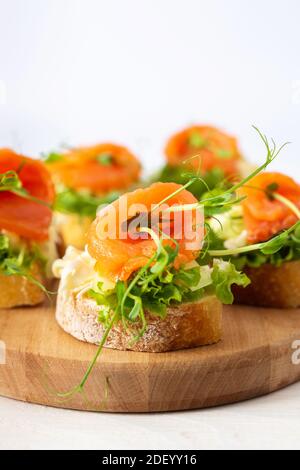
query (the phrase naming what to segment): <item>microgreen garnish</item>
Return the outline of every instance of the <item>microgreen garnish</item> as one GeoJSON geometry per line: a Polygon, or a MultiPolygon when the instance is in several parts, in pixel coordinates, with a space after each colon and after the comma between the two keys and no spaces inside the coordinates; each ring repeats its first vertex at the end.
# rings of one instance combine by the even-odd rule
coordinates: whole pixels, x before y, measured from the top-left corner
{"type": "Polygon", "coordinates": [[[220,158],[225,158],[223,159],[231,158],[233,153],[229,150],[220,148],[214,149],[208,140],[202,137],[202,136],[198,131],[191,133],[189,137],[188,138],[188,145],[193,148],[201,150],[206,148],[214,153],[220,158]]]}
{"type": "Polygon", "coordinates": [[[238,270],[242,270],[246,266],[253,268],[258,268],[264,265],[269,264],[278,267],[282,266],[284,263],[294,261],[300,260],[300,226],[296,224],[294,231],[290,232],[288,237],[285,235],[271,244],[274,239],[270,240],[270,245],[266,246],[264,250],[258,250],[245,253],[231,258],[231,262],[234,263],[238,270]]]}
{"type": "Polygon", "coordinates": [[[253,127],[262,139],[267,151],[267,155],[264,163],[245,178],[224,191],[220,188],[214,189],[203,196],[203,197],[199,202],[183,206],[178,205],[167,209],[166,212],[174,212],[184,210],[194,210],[204,207],[205,213],[209,215],[224,211],[225,210],[229,210],[232,205],[239,203],[241,199],[236,197],[237,190],[244,186],[256,176],[270,165],[280,152],[288,143],[283,144],[278,150],[275,143],[272,138],[272,145],[271,147],[266,136],[262,134],[260,130],[254,126],[253,127]]]}
{"type": "Polygon", "coordinates": [[[151,212],[155,212],[161,206],[179,194],[186,189],[187,189],[192,185],[195,180],[196,182],[197,177],[196,176],[194,177],[184,185],[179,188],[169,195],[162,200],[153,207],[151,212]]]}
{"type": "Polygon", "coordinates": [[[224,187],[224,185],[228,185],[225,178],[224,173],[221,169],[217,168],[208,171],[203,174],[201,172],[201,159],[199,159],[199,165],[200,171],[196,171],[192,169],[187,169],[184,165],[192,159],[189,158],[179,166],[166,165],[160,172],[152,177],[150,183],[154,181],[167,182],[171,182],[184,185],[192,179],[194,178],[193,183],[189,188],[189,191],[199,200],[203,194],[216,187],[224,187]]]}
{"type": "Polygon", "coordinates": [[[198,149],[205,148],[207,141],[203,138],[199,132],[192,132],[188,138],[188,142],[189,146],[193,147],[198,149]]]}
{"type": "MultiPolygon", "coordinates": [[[[223,193],[224,198],[229,194],[235,194],[237,190],[244,186],[251,180],[269,166],[279,154],[285,146],[289,144],[289,142],[284,143],[278,150],[273,139],[271,139],[272,143],[271,146],[266,136],[256,127],[252,126],[257,133],[258,133],[262,140],[265,146],[267,151],[267,155],[264,163],[255,170],[248,176],[241,181],[234,185],[223,193]]],[[[205,199],[200,202],[204,203],[210,201],[215,201],[213,200],[219,196],[214,197],[205,199]]]]}
{"type": "Polygon", "coordinates": [[[94,357],[87,370],[81,382],[75,387],[71,390],[65,393],[55,393],[60,398],[68,398],[77,393],[82,393],[85,385],[101,353],[111,330],[118,319],[119,313],[117,308],[109,323],[104,333],[98,348],[97,352],[94,357]]]}
{"type": "Polygon", "coordinates": [[[6,192],[11,192],[20,196],[25,197],[27,198],[29,195],[27,191],[25,190],[17,172],[12,170],[10,170],[2,174],[0,174],[0,191],[3,192],[8,191],[6,192]]]}
{"type": "Polygon", "coordinates": [[[231,158],[232,156],[232,152],[229,150],[223,149],[220,149],[216,150],[216,155],[221,158],[226,159],[231,158]]]}
{"type": "Polygon", "coordinates": [[[275,192],[279,189],[279,185],[275,182],[270,184],[269,184],[266,189],[266,191],[267,195],[272,196],[274,192],[275,192]]]}
{"type": "MultiPolygon", "coordinates": [[[[44,262],[37,249],[33,247],[31,249],[22,247],[19,251],[11,247],[9,239],[6,235],[0,233],[0,272],[7,276],[17,275],[25,278],[29,281],[37,286],[48,295],[50,293],[41,282],[33,276],[32,277],[31,268],[35,261],[42,267],[44,262]]],[[[48,203],[32,196],[28,192],[24,187],[19,175],[25,164],[25,160],[19,167],[18,171],[10,170],[0,175],[0,192],[9,192],[26,199],[37,203],[49,207],[48,203]]]]}
{"type": "Polygon", "coordinates": [[[260,250],[264,254],[274,254],[280,250],[285,244],[290,234],[296,230],[300,227],[300,222],[298,222],[287,230],[268,241],[251,245],[244,246],[239,248],[230,249],[212,250],[208,250],[210,257],[223,257],[247,253],[260,250]]]}
{"type": "MultiPolygon", "coordinates": [[[[255,244],[229,250],[208,250],[209,255],[213,257],[223,256],[223,257],[242,254],[246,254],[255,251],[259,251],[264,255],[273,255],[277,253],[285,247],[293,248],[293,242],[291,246],[290,240],[292,233],[298,233],[300,226],[300,210],[294,203],[287,198],[277,192],[279,185],[275,182],[268,186],[266,190],[259,188],[253,188],[261,191],[274,200],[277,200],[287,207],[298,218],[298,222],[286,230],[276,236],[265,242],[255,244]]],[[[299,245],[297,236],[295,242],[299,245]]],[[[295,249],[299,251],[299,246],[295,249]]],[[[290,249],[289,253],[291,253],[290,249]]]]}
{"type": "Polygon", "coordinates": [[[34,246],[30,249],[24,246],[18,249],[12,247],[8,236],[0,233],[0,273],[7,276],[11,276],[15,275],[23,277],[40,288],[44,292],[48,295],[51,294],[39,280],[32,275],[32,267],[36,262],[43,269],[44,261],[38,250],[35,249],[34,246]]]}
{"type": "Polygon", "coordinates": [[[47,154],[42,154],[41,156],[43,160],[46,164],[50,164],[54,163],[61,162],[64,160],[64,155],[56,152],[51,152],[47,154]]]}
{"type": "Polygon", "coordinates": [[[49,207],[48,203],[33,196],[23,187],[23,184],[19,176],[19,172],[20,172],[24,165],[21,165],[19,171],[10,170],[4,173],[0,174],[0,192],[10,192],[25,199],[38,203],[45,206],[49,207]]]}
{"type": "Polygon", "coordinates": [[[96,157],[97,162],[104,166],[108,166],[112,165],[112,164],[114,160],[114,156],[110,153],[105,152],[103,153],[102,153],[96,157]]]}
{"type": "Polygon", "coordinates": [[[300,211],[298,207],[288,199],[280,194],[275,192],[273,192],[272,195],[273,199],[277,200],[283,204],[287,207],[295,214],[298,219],[300,219],[300,211]]]}
{"type": "Polygon", "coordinates": [[[22,183],[19,177],[17,172],[12,170],[10,170],[0,175],[0,189],[1,191],[5,191],[16,190],[25,191],[22,186],[22,183]]]}
{"type": "Polygon", "coordinates": [[[119,197],[119,193],[115,192],[112,192],[107,195],[102,197],[98,197],[91,194],[83,193],[76,191],[72,189],[65,189],[57,194],[56,199],[54,206],[54,210],[64,213],[71,213],[77,214],[81,216],[86,216],[94,218],[96,217],[97,210],[100,206],[109,204],[115,200],[119,197]]]}

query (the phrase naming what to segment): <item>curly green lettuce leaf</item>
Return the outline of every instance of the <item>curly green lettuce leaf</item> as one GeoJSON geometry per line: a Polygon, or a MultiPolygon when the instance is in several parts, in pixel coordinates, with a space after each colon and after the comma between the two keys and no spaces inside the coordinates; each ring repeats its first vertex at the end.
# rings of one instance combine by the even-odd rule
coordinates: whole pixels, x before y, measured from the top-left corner
{"type": "Polygon", "coordinates": [[[38,263],[42,270],[45,268],[45,260],[37,247],[33,246],[31,248],[23,246],[19,248],[13,247],[11,244],[8,236],[4,234],[0,234],[0,274],[7,276],[11,276],[16,275],[24,277],[47,293],[47,289],[36,279],[31,274],[33,264],[38,263]]]}
{"type": "Polygon", "coordinates": [[[234,300],[232,289],[232,285],[237,285],[243,287],[247,287],[251,282],[249,278],[244,274],[238,271],[234,265],[230,263],[222,261],[215,260],[211,276],[214,289],[216,295],[220,301],[224,304],[232,304],[234,300]]]}
{"type": "Polygon", "coordinates": [[[102,205],[109,204],[115,200],[119,197],[119,193],[113,192],[107,195],[108,196],[98,197],[87,193],[83,193],[70,189],[65,189],[57,194],[56,200],[54,206],[54,210],[64,213],[71,214],[77,214],[81,216],[87,216],[92,218],[96,217],[98,207],[102,205]]]}
{"type": "MultiPolygon", "coordinates": [[[[147,269],[135,284],[126,300],[123,313],[126,321],[132,322],[140,319],[141,311],[148,311],[153,315],[164,319],[167,314],[167,308],[171,306],[178,306],[183,303],[190,302],[194,302],[204,298],[209,295],[216,295],[221,302],[228,304],[233,303],[233,297],[231,289],[233,284],[246,287],[250,282],[246,275],[241,273],[230,263],[222,261],[216,260],[212,267],[208,266],[200,266],[196,262],[194,267],[176,270],[172,268],[166,273],[161,273],[157,276],[153,274],[151,268],[147,269]]],[[[101,308],[99,316],[99,321],[105,324],[109,322],[111,314],[116,308],[118,304],[118,296],[116,290],[104,291],[101,284],[99,284],[97,290],[90,290],[88,295],[95,300],[101,308]]],[[[126,283],[122,283],[124,293],[128,287],[126,283]]]]}

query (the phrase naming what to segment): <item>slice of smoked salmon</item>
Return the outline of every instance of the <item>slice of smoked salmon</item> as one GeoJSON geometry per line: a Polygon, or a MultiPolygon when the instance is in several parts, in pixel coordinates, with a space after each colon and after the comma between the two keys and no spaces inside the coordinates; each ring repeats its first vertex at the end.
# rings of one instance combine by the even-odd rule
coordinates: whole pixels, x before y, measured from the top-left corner
{"type": "Polygon", "coordinates": [[[251,180],[248,186],[243,187],[238,191],[238,195],[246,198],[242,203],[245,223],[248,234],[248,239],[249,243],[262,242],[268,240],[281,231],[289,228],[296,223],[297,219],[296,215],[285,205],[271,196],[271,191],[274,191],[292,202],[300,209],[300,186],[292,178],[280,173],[272,173],[266,172],[260,174],[251,180]]]}
{"type": "Polygon", "coordinates": [[[109,143],[105,143],[91,147],[83,147],[72,150],[68,153],[62,154],[57,161],[48,164],[48,167],[52,174],[55,182],[61,183],[66,187],[79,190],[86,189],[97,195],[101,195],[116,190],[126,189],[139,179],[141,170],[141,165],[135,156],[124,147],[109,143]]]}
{"type": "Polygon", "coordinates": [[[239,169],[238,164],[241,158],[237,145],[236,139],[228,135],[213,127],[207,126],[192,126],[178,133],[171,137],[166,146],[165,152],[168,162],[171,166],[177,166],[182,164],[187,160],[186,166],[191,167],[197,171],[199,170],[203,174],[215,168],[223,169],[225,176],[236,177],[239,173],[239,169]]]}
{"type": "Polygon", "coordinates": [[[6,191],[0,191],[0,228],[14,233],[18,235],[31,240],[42,241],[48,239],[48,231],[52,216],[52,211],[50,207],[54,200],[55,195],[51,177],[44,164],[38,161],[19,155],[8,149],[0,149],[0,173],[2,174],[12,170],[17,172],[23,187],[30,195],[47,204],[44,204],[26,199],[22,197],[6,191]]]}
{"type": "MultiPolygon", "coordinates": [[[[190,242],[193,242],[193,236],[184,224],[190,224],[195,230],[196,218],[196,210],[189,211],[190,217],[185,216],[179,211],[176,215],[172,214],[169,219],[159,211],[152,209],[183,186],[173,183],[156,183],[145,189],[140,189],[123,195],[116,201],[102,210],[92,225],[88,237],[88,251],[97,261],[97,268],[100,274],[114,281],[118,280],[127,280],[133,272],[146,265],[156,250],[156,244],[148,234],[130,232],[130,223],[138,214],[142,219],[140,226],[149,224],[150,213],[158,215],[160,213],[159,226],[162,231],[178,241],[179,251],[174,264],[176,268],[196,258],[202,245],[202,240],[197,238],[196,245],[192,243],[194,248],[190,250],[190,242]],[[105,234],[105,230],[110,225],[111,230],[105,234]],[[182,230],[178,230],[180,221],[182,230]]],[[[188,190],[183,190],[166,202],[169,207],[174,205],[193,204],[198,201],[188,190]]],[[[175,245],[169,240],[164,240],[164,244],[175,245]]]]}

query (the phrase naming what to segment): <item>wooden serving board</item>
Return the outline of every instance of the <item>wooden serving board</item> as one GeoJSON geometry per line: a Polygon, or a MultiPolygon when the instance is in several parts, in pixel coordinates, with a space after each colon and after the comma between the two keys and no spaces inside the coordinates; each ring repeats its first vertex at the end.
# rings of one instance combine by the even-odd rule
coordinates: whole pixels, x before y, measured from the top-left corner
{"type": "Polygon", "coordinates": [[[245,307],[226,307],[224,311],[224,338],[218,345],[170,353],[153,354],[104,350],[86,386],[84,395],[77,394],[67,400],[58,399],[57,392],[68,391],[79,383],[96,351],[96,347],[76,340],[62,331],[55,322],[53,308],[45,306],[32,309],[19,309],[8,311],[0,311],[0,358],[4,362],[3,352],[4,342],[6,347],[6,364],[0,365],[0,395],[28,402],[73,409],[121,412],[141,412],[179,410],[201,408],[236,402],[269,393],[300,380],[300,365],[293,364],[292,357],[300,357],[295,349],[300,338],[300,310],[268,310],[245,307]]]}

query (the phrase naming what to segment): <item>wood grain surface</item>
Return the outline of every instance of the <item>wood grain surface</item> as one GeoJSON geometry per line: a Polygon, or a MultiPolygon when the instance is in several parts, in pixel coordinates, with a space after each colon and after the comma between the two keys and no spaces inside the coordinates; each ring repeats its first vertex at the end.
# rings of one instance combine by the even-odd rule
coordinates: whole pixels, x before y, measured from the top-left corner
{"type": "Polygon", "coordinates": [[[110,412],[141,412],[195,409],[236,402],[269,393],[300,380],[300,366],[292,363],[295,341],[300,340],[300,310],[281,310],[234,306],[225,308],[223,340],[216,345],[177,352],[155,354],[104,350],[86,386],[84,395],[76,394],[67,400],[58,397],[56,393],[68,391],[79,383],[96,351],[96,347],[79,341],[64,333],[55,322],[53,308],[46,305],[38,308],[7,310],[0,311],[0,343],[3,363],[3,344],[6,349],[6,363],[0,366],[0,395],[28,402],[64,408],[110,412]]]}

